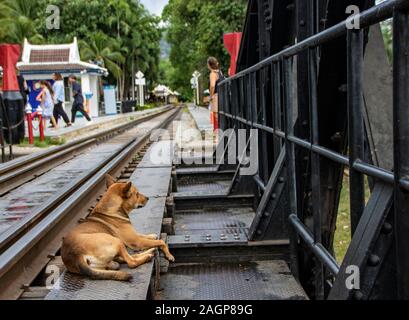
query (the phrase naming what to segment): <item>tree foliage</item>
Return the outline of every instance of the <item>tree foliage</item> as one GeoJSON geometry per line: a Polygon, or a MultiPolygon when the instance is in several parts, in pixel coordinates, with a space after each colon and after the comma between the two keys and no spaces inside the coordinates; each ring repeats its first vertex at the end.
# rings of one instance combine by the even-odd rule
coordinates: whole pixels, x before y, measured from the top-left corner
{"type": "MultiPolygon", "coordinates": [[[[220,61],[224,72],[227,72],[229,64],[229,56],[223,45],[223,36],[225,33],[241,31],[243,27],[247,1],[243,0],[238,0],[234,1],[228,0],[170,0],[164,11],[163,17],[168,25],[167,39],[171,46],[170,60],[173,68],[168,68],[166,72],[170,74],[169,80],[171,87],[180,92],[186,97],[190,97],[192,93],[190,82],[193,71],[198,70],[205,76],[207,72],[206,60],[210,56],[216,56],[220,61]]],[[[203,77],[203,81],[207,82],[207,77],[203,77]]]]}
{"type": "Polygon", "coordinates": [[[121,98],[128,96],[129,90],[134,73],[139,70],[145,73],[149,84],[153,86],[158,78],[160,46],[162,31],[159,25],[160,19],[148,13],[138,0],[0,0],[0,42],[17,43],[22,44],[25,38],[34,43],[70,43],[76,36],[79,41],[82,59],[94,61],[106,67],[110,72],[109,82],[118,82],[121,98]],[[48,30],[46,21],[49,15],[46,11],[48,5],[56,5],[60,10],[60,30],[48,30]]]}
{"type": "Polygon", "coordinates": [[[389,20],[382,23],[381,24],[382,32],[384,40],[385,46],[387,53],[389,61],[392,62],[393,58],[393,33],[392,22],[393,21],[389,20]]]}

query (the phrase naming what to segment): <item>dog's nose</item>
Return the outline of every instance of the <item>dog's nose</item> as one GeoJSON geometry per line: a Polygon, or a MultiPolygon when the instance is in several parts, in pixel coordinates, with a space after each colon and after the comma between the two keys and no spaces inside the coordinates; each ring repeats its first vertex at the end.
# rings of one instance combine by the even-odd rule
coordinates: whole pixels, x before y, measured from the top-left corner
{"type": "Polygon", "coordinates": [[[146,200],[149,201],[149,197],[146,197],[146,200]]]}

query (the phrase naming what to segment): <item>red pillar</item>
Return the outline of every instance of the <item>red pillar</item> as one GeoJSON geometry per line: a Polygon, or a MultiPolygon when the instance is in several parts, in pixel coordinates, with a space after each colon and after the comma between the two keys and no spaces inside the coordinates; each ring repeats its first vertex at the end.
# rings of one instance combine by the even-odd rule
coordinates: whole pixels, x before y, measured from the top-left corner
{"type": "Polygon", "coordinates": [[[37,111],[39,122],[40,141],[43,142],[45,140],[44,131],[45,130],[43,122],[42,112],[42,108],[40,107],[38,107],[37,111]]]}
{"type": "Polygon", "coordinates": [[[5,113],[9,121],[3,122],[7,127],[5,137],[7,141],[10,145],[19,143],[24,137],[24,106],[23,99],[20,92],[16,74],[16,65],[20,55],[20,45],[0,44],[0,65],[3,69],[3,84],[2,88],[3,92],[3,101],[6,107],[5,113]]]}
{"type": "Polygon", "coordinates": [[[234,33],[224,34],[224,45],[226,49],[229,53],[231,57],[231,63],[229,71],[229,76],[232,76],[236,74],[237,61],[240,49],[242,33],[241,32],[238,32],[234,33]]]}
{"type": "Polygon", "coordinates": [[[32,121],[32,107],[28,103],[27,106],[25,110],[26,112],[26,116],[28,127],[29,144],[33,145],[34,143],[34,137],[32,121]]]}
{"type": "Polygon", "coordinates": [[[19,92],[19,87],[18,83],[15,69],[20,55],[20,46],[18,45],[4,44],[0,44],[0,65],[3,69],[3,92],[19,92]]]}

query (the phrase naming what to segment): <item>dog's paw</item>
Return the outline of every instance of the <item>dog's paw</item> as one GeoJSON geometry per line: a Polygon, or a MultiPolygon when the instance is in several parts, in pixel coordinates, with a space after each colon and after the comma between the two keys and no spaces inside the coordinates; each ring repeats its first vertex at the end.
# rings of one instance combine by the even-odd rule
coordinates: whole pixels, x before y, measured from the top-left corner
{"type": "Polygon", "coordinates": [[[155,234],[150,234],[146,236],[148,238],[146,239],[154,240],[158,240],[158,236],[155,234]]]}
{"type": "Polygon", "coordinates": [[[167,258],[166,259],[171,262],[173,262],[171,263],[175,262],[175,259],[173,255],[169,255],[165,257],[167,258]]]}
{"type": "Polygon", "coordinates": [[[131,282],[133,279],[133,275],[132,275],[128,273],[121,273],[121,275],[119,279],[118,280],[127,282],[131,282]]]}
{"type": "Polygon", "coordinates": [[[151,253],[152,254],[148,254],[147,257],[146,261],[148,262],[152,260],[154,258],[155,254],[151,253]]]}

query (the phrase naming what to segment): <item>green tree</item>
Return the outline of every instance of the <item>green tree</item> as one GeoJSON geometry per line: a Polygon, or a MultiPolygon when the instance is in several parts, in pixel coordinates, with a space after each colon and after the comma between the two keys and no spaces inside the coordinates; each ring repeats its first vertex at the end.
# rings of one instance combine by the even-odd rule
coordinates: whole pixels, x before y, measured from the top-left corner
{"type": "MultiPolygon", "coordinates": [[[[169,84],[173,88],[181,92],[184,97],[192,97],[192,92],[190,82],[192,73],[196,70],[200,71],[204,75],[208,75],[207,70],[206,61],[209,56],[216,56],[220,61],[224,72],[227,72],[229,61],[229,56],[223,45],[223,35],[230,32],[241,31],[243,27],[247,1],[243,0],[234,1],[226,0],[213,1],[211,0],[171,0],[165,9],[163,17],[168,24],[167,39],[171,46],[170,60],[174,69],[173,76],[169,84]]],[[[208,77],[204,76],[202,81],[207,82],[208,77]]]]}
{"type": "Polygon", "coordinates": [[[175,69],[174,69],[172,64],[169,59],[162,59],[160,62],[159,66],[158,83],[163,84],[168,84],[172,83],[172,79],[174,78],[175,74],[175,69]]]}
{"type": "Polygon", "coordinates": [[[27,37],[31,42],[38,43],[44,40],[42,36],[37,31],[35,21],[37,19],[38,13],[35,1],[19,0],[0,0],[0,42],[5,42],[22,44],[27,37]]]}
{"type": "Polygon", "coordinates": [[[383,35],[385,46],[387,53],[389,61],[392,62],[393,60],[393,33],[392,22],[393,21],[389,20],[382,23],[381,22],[381,27],[383,35]]]}
{"type": "Polygon", "coordinates": [[[128,98],[131,92],[130,88],[134,78],[135,70],[141,70],[147,77],[148,83],[152,86],[156,83],[159,66],[160,44],[162,31],[159,27],[160,20],[152,15],[136,0],[0,0],[0,42],[23,43],[25,37],[33,43],[70,43],[76,36],[79,41],[82,59],[97,61],[111,72],[107,80],[110,83],[118,83],[121,99],[128,98]],[[46,9],[48,5],[55,5],[60,8],[60,29],[56,30],[47,29],[46,21],[48,16],[46,9]]]}
{"type": "Polygon", "coordinates": [[[122,71],[119,65],[125,61],[125,59],[120,50],[120,46],[119,42],[115,39],[108,36],[101,32],[97,32],[97,33],[90,35],[86,41],[82,40],[79,43],[81,49],[81,53],[82,59],[87,60],[92,60],[98,62],[102,67],[107,68],[110,73],[117,79],[121,78],[122,71]]]}

